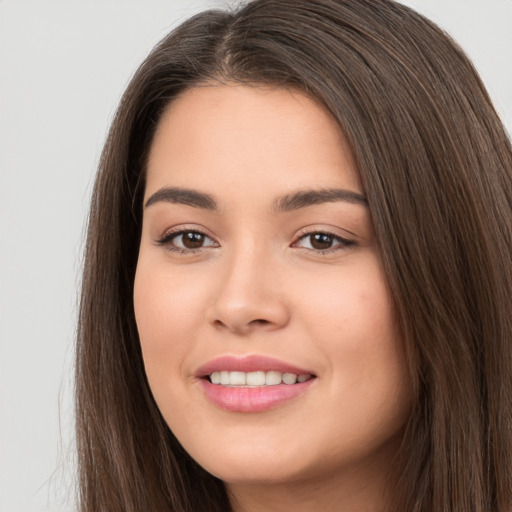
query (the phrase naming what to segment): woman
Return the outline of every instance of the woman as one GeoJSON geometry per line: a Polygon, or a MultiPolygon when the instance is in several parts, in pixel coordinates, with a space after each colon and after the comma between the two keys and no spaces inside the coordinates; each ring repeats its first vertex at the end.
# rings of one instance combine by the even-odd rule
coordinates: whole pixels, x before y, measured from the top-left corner
{"type": "Polygon", "coordinates": [[[512,504],[511,439],[512,239],[512,150],[507,136],[474,69],[458,47],[434,25],[407,8],[388,0],[255,0],[234,13],[206,12],[186,21],[156,47],[134,76],[123,98],[104,149],[92,202],[83,284],[77,354],[77,430],[80,470],[81,511],[204,511],[307,510],[508,511],[512,504]]]}

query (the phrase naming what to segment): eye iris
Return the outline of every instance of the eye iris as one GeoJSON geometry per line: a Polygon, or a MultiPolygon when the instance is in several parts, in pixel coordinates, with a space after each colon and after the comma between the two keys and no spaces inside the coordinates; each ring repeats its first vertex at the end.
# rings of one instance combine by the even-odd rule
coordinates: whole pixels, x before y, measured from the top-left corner
{"type": "Polygon", "coordinates": [[[187,232],[182,235],[182,242],[184,246],[189,249],[193,249],[202,247],[204,243],[205,236],[203,234],[196,232],[187,232]]]}
{"type": "Polygon", "coordinates": [[[333,243],[333,237],[330,235],[322,233],[317,233],[310,236],[311,246],[315,249],[319,249],[319,250],[331,248],[333,243]]]}

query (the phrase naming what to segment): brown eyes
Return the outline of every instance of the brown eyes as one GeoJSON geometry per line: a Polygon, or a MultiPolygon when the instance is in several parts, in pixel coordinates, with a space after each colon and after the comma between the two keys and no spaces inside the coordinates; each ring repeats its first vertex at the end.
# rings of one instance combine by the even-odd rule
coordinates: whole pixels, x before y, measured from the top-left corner
{"type": "MultiPolygon", "coordinates": [[[[164,246],[171,251],[176,251],[182,254],[193,253],[209,247],[219,247],[221,246],[206,234],[196,230],[181,230],[183,231],[172,232],[165,235],[161,239],[157,241],[158,244],[164,246]]],[[[322,232],[313,232],[302,235],[291,246],[305,249],[321,253],[325,253],[338,250],[343,249],[355,244],[355,242],[351,241],[330,233],[322,232]]]]}
{"type": "Polygon", "coordinates": [[[344,240],[339,237],[325,233],[313,233],[311,234],[305,235],[299,239],[299,242],[295,245],[302,247],[316,250],[320,251],[324,251],[332,248],[337,245],[341,245],[344,240]]]}
{"type": "Polygon", "coordinates": [[[206,236],[202,233],[190,231],[190,232],[183,233],[180,235],[181,239],[181,244],[184,248],[191,249],[197,249],[202,247],[205,242],[206,236]]]}
{"type": "Polygon", "coordinates": [[[176,232],[172,232],[165,235],[161,239],[157,241],[158,244],[163,246],[172,251],[177,251],[183,253],[200,250],[206,247],[219,247],[219,245],[208,236],[200,231],[192,230],[183,230],[176,232]]]}

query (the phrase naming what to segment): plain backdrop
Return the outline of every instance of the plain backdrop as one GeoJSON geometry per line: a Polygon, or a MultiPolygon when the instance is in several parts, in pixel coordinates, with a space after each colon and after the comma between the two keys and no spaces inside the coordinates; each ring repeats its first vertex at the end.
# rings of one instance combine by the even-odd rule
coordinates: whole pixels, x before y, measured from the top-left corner
{"type": "MultiPolygon", "coordinates": [[[[221,6],[230,2],[201,0],[0,0],[0,512],[73,511],[74,487],[72,387],[73,343],[82,248],[88,201],[101,148],[117,103],[132,73],[154,44],[178,23],[204,7],[221,6]]],[[[444,27],[467,50],[483,78],[510,134],[512,125],[512,0],[403,0],[444,27]]]]}

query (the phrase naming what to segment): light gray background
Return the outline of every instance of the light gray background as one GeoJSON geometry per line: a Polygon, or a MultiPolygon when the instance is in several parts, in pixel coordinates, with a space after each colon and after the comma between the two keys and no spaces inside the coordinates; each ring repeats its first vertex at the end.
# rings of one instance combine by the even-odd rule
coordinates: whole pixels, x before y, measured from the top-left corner
{"type": "MultiPolygon", "coordinates": [[[[0,0],[0,512],[73,511],[72,399],[72,365],[77,291],[84,226],[94,172],[109,123],[118,100],[132,73],[154,44],[176,24],[202,8],[230,2],[201,0],[0,0]]],[[[512,128],[512,0],[403,0],[440,24],[462,44],[477,66],[510,133],[512,128]]]]}

